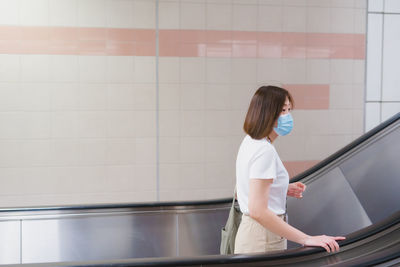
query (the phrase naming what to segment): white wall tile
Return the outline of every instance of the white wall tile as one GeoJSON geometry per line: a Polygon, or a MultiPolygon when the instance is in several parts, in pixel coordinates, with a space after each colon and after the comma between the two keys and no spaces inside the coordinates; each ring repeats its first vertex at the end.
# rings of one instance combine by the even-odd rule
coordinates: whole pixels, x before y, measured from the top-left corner
{"type": "Polygon", "coordinates": [[[329,103],[329,107],[332,109],[346,109],[350,110],[353,109],[353,86],[349,84],[331,84],[330,88],[329,103]]]}
{"type": "Polygon", "coordinates": [[[376,126],[381,122],[381,105],[380,103],[376,103],[370,102],[371,103],[366,103],[365,110],[365,130],[368,131],[370,130],[376,126]]]}
{"type": "Polygon", "coordinates": [[[180,132],[181,136],[203,136],[205,132],[205,116],[203,111],[191,111],[187,110],[189,111],[181,111],[180,132]]]}
{"type": "Polygon", "coordinates": [[[193,3],[182,1],[180,7],[181,11],[180,16],[181,24],[180,22],[180,27],[183,29],[205,29],[206,25],[206,7],[204,2],[200,3],[193,3]]]}
{"type": "Polygon", "coordinates": [[[181,91],[180,89],[181,94],[180,98],[181,100],[180,102],[182,111],[183,110],[196,110],[203,109],[205,106],[205,86],[206,85],[197,83],[195,84],[181,84],[181,91]]]}
{"type": "Polygon", "coordinates": [[[61,111],[57,112],[52,112],[51,117],[51,137],[54,138],[74,138],[78,137],[78,129],[79,115],[77,111],[61,111]]]}
{"type": "Polygon", "coordinates": [[[83,110],[105,110],[106,108],[106,84],[96,83],[81,83],[79,85],[78,98],[79,108],[83,110]]]}
{"type": "Polygon", "coordinates": [[[353,60],[336,59],[332,59],[330,63],[331,76],[330,77],[331,83],[352,83],[353,81],[353,72],[354,74],[353,65],[353,60]]]}
{"type": "Polygon", "coordinates": [[[103,111],[86,111],[84,112],[80,112],[78,122],[78,131],[79,137],[84,138],[104,138],[106,135],[107,118],[107,114],[103,111]]]}
{"type": "MultiPolygon", "coordinates": [[[[6,141],[0,141],[0,167],[17,167],[21,165],[21,142],[19,141],[8,141],[4,140],[6,141]]],[[[3,184],[7,186],[8,181],[3,184]]],[[[1,169],[1,174],[4,170],[5,169],[1,169]]]]}
{"type": "Polygon", "coordinates": [[[330,63],[328,60],[314,59],[307,59],[306,62],[306,79],[307,83],[316,84],[324,84],[329,83],[330,79],[330,63]]]}
{"type": "Polygon", "coordinates": [[[385,0],[368,0],[368,12],[381,12],[383,11],[384,3],[385,0]]]}
{"type": "Polygon", "coordinates": [[[177,189],[178,191],[180,184],[179,185],[180,176],[179,178],[180,170],[180,165],[178,164],[160,164],[160,197],[162,201],[166,201],[166,199],[162,197],[162,191],[169,190],[173,190],[169,192],[174,192],[175,196],[176,194],[177,189]]]}
{"type": "Polygon", "coordinates": [[[229,164],[219,163],[210,163],[206,165],[205,172],[205,186],[208,190],[208,188],[218,189],[228,188],[227,184],[229,184],[231,188],[234,188],[234,182],[231,180],[234,180],[232,176],[230,174],[230,166],[226,166],[229,164]]]}
{"type": "Polygon", "coordinates": [[[159,82],[162,83],[178,83],[180,80],[180,58],[174,57],[160,57],[158,58],[159,78],[159,82]]]}
{"type": "Polygon", "coordinates": [[[135,165],[114,165],[112,166],[107,166],[106,169],[107,171],[105,183],[106,184],[107,192],[132,192],[135,188],[135,165]]]}
{"type": "Polygon", "coordinates": [[[260,5],[262,6],[258,6],[257,25],[259,31],[268,31],[277,32],[282,31],[283,27],[283,19],[282,21],[283,13],[283,8],[280,6],[264,6],[260,5]]]}
{"type": "Polygon", "coordinates": [[[206,111],[205,114],[205,133],[207,137],[212,136],[225,136],[230,134],[231,126],[231,120],[230,115],[228,111],[220,111],[214,110],[212,111],[206,111]]]}
{"type": "Polygon", "coordinates": [[[242,84],[238,85],[234,84],[236,85],[231,85],[231,105],[233,109],[237,109],[244,110],[247,112],[247,109],[253,96],[255,92],[258,88],[255,84],[242,84]]]}
{"type": "Polygon", "coordinates": [[[232,69],[231,71],[233,61],[229,58],[207,58],[206,61],[206,76],[207,82],[216,83],[228,83],[231,81],[232,69]]]}
{"type": "Polygon", "coordinates": [[[47,166],[51,163],[52,155],[51,142],[47,140],[41,141],[43,140],[32,140],[28,141],[21,141],[21,156],[20,161],[22,166],[47,166]]]}
{"type": "Polygon", "coordinates": [[[133,8],[134,2],[130,0],[108,0],[106,3],[106,10],[107,26],[115,28],[132,28],[134,24],[134,15],[133,17],[134,10],[133,8]]]}
{"type": "Polygon", "coordinates": [[[180,171],[180,183],[181,187],[180,188],[183,192],[183,190],[192,189],[200,189],[204,188],[204,176],[205,172],[203,164],[182,164],[180,171]]]}
{"type": "Polygon", "coordinates": [[[55,1],[51,0],[49,2],[49,22],[50,26],[77,26],[78,16],[78,0],[59,0],[55,1]]]}
{"type": "Polygon", "coordinates": [[[106,16],[106,0],[78,0],[78,25],[82,27],[104,27],[107,25],[106,16]]]}
{"type": "Polygon", "coordinates": [[[20,87],[21,87],[20,83],[0,83],[0,111],[13,111],[20,110],[23,106],[22,107],[21,91],[20,87]]]}
{"type": "Polygon", "coordinates": [[[135,109],[140,110],[155,110],[156,106],[156,89],[155,84],[141,84],[135,83],[134,86],[134,105],[135,109]]]}
{"type": "Polygon", "coordinates": [[[225,110],[230,108],[231,99],[230,86],[229,84],[207,84],[206,87],[206,92],[205,105],[206,109],[219,110],[225,110]]]}
{"type": "Polygon", "coordinates": [[[133,15],[134,27],[137,28],[151,28],[149,29],[155,28],[155,0],[135,0],[134,2],[133,11],[133,15]]]}
{"type": "Polygon", "coordinates": [[[246,31],[253,31],[257,30],[257,13],[258,13],[256,5],[235,5],[237,4],[233,5],[233,30],[246,31]]]}
{"type": "Polygon", "coordinates": [[[78,109],[78,87],[79,89],[78,83],[51,83],[51,109],[54,110],[71,110],[78,109]]]}
{"type": "Polygon", "coordinates": [[[331,5],[331,1],[329,0],[307,0],[307,6],[314,7],[330,7],[331,5]]]}
{"type": "Polygon", "coordinates": [[[233,16],[232,6],[230,3],[226,4],[218,4],[208,3],[206,6],[206,28],[210,30],[231,30],[232,28],[233,16]]]}
{"type": "Polygon", "coordinates": [[[366,19],[366,13],[365,9],[355,9],[354,12],[354,33],[365,34],[367,30],[366,19]]]}
{"type": "Polygon", "coordinates": [[[175,110],[179,109],[180,105],[180,84],[178,83],[176,84],[160,84],[159,89],[159,108],[162,110],[175,110]]]}
{"type": "Polygon", "coordinates": [[[23,114],[23,126],[18,130],[22,132],[22,138],[42,139],[50,138],[50,132],[51,128],[50,123],[50,112],[39,112],[27,112],[23,114]]]}
{"type": "Polygon", "coordinates": [[[132,110],[135,108],[134,103],[135,95],[134,88],[133,84],[127,83],[129,84],[108,84],[107,87],[106,99],[107,101],[107,108],[110,110],[132,110]]]}
{"type": "Polygon", "coordinates": [[[22,25],[33,26],[38,26],[36,25],[44,26],[48,26],[49,24],[49,0],[38,0],[34,1],[30,0],[21,0],[20,3],[20,21],[22,25]]]}
{"type": "MultiPolygon", "coordinates": [[[[79,162],[82,165],[104,165],[106,161],[106,154],[107,148],[105,139],[82,139],[78,141],[79,147],[79,152],[78,156],[79,162]]],[[[85,183],[82,183],[83,188],[84,187],[89,184],[85,183]]],[[[84,178],[87,179],[87,177],[84,178]]]]}
{"type": "Polygon", "coordinates": [[[212,162],[216,163],[218,162],[220,163],[228,161],[230,158],[231,153],[235,153],[238,151],[234,151],[233,147],[232,142],[229,138],[223,137],[208,137],[206,138],[205,139],[205,156],[204,160],[207,162],[212,162]]]}
{"type": "MultiPolygon", "coordinates": [[[[136,156],[135,156],[137,165],[138,164],[150,164],[150,163],[154,164],[156,161],[156,139],[154,138],[136,138],[136,144],[135,142],[136,152],[136,156]]],[[[154,173],[155,171],[155,166],[151,166],[154,168],[154,173]]],[[[139,173],[136,174],[139,175],[139,173]]],[[[146,178],[141,178],[144,179],[146,178]]]]}
{"type": "Polygon", "coordinates": [[[283,10],[283,31],[288,32],[305,32],[306,30],[306,16],[307,12],[306,8],[303,7],[285,6],[283,10]]]}
{"type": "Polygon", "coordinates": [[[353,8],[354,6],[354,0],[331,0],[331,7],[340,7],[353,8]]]}
{"type": "Polygon", "coordinates": [[[364,110],[363,108],[361,109],[354,109],[352,113],[353,121],[353,127],[352,131],[353,135],[362,135],[364,132],[364,110]]]}
{"type": "Polygon", "coordinates": [[[135,149],[135,141],[132,137],[131,139],[112,139],[107,141],[106,148],[107,148],[106,153],[106,163],[109,164],[117,164],[115,165],[124,164],[134,164],[135,162],[135,158],[136,154],[135,149]]]}
{"type": "Polygon", "coordinates": [[[206,66],[206,61],[204,58],[198,57],[200,58],[181,58],[180,70],[181,76],[181,82],[184,83],[196,83],[205,82],[206,74],[205,76],[206,66]]]}
{"type": "Polygon", "coordinates": [[[36,110],[37,111],[50,111],[51,93],[51,84],[43,83],[22,83],[20,91],[21,95],[20,94],[21,104],[21,109],[28,111],[36,110]]]}
{"type": "Polygon", "coordinates": [[[150,111],[144,110],[142,111],[135,111],[134,115],[135,117],[135,135],[138,137],[154,137],[156,134],[156,112],[154,111],[150,111]]]}
{"type": "Polygon", "coordinates": [[[357,84],[363,84],[365,79],[365,60],[354,60],[353,63],[353,73],[354,77],[353,78],[353,82],[357,84]]]}
{"type": "Polygon", "coordinates": [[[160,110],[159,115],[159,135],[162,137],[176,137],[180,135],[181,114],[179,110],[160,110]]]}
{"type": "Polygon", "coordinates": [[[356,8],[364,9],[364,11],[367,7],[367,1],[369,0],[354,0],[355,9],[356,8]]]}
{"type": "Polygon", "coordinates": [[[399,26],[400,22],[400,16],[396,15],[385,15],[384,30],[383,58],[383,70],[382,93],[382,101],[400,101],[400,91],[399,87],[400,83],[400,78],[398,70],[398,63],[400,59],[400,52],[398,48],[400,47],[400,30],[399,26]]]}
{"type": "Polygon", "coordinates": [[[255,83],[257,80],[257,61],[258,60],[254,59],[237,58],[232,60],[232,82],[235,83],[255,83]]]}
{"type": "Polygon", "coordinates": [[[180,162],[183,163],[197,163],[204,162],[205,142],[204,137],[184,137],[180,138],[180,162]]]}
{"type": "Polygon", "coordinates": [[[0,57],[0,81],[5,82],[19,82],[21,69],[20,56],[18,55],[11,55],[1,54],[0,57]]]}
{"type": "Polygon", "coordinates": [[[181,145],[181,141],[179,137],[161,137],[160,140],[160,162],[163,163],[180,163],[181,145]]]}
{"type": "Polygon", "coordinates": [[[278,81],[282,81],[283,75],[282,64],[282,60],[280,59],[257,59],[257,82],[263,82],[273,80],[278,81]]]}
{"type": "Polygon", "coordinates": [[[135,57],[134,62],[134,81],[137,83],[154,83],[155,81],[155,75],[156,71],[155,66],[156,66],[155,61],[155,57],[135,57]]]}
{"type": "Polygon", "coordinates": [[[136,120],[135,113],[132,111],[108,111],[107,114],[107,137],[111,138],[120,137],[124,137],[126,138],[135,136],[137,127],[136,120]]]}
{"type": "Polygon", "coordinates": [[[367,52],[367,58],[366,81],[366,101],[377,101],[381,100],[381,90],[382,52],[382,38],[383,15],[375,14],[368,14],[367,52]]]}
{"type": "Polygon", "coordinates": [[[302,84],[306,83],[306,64],[305,60],[293,59],[283,59],[282,61],[283,79],[282,83],[297,83],[302,84]]]}
{"type": "Polygon", "coordinates": [[[331,29],[332,33],[353,33],[354,31],[354,13],[353,9],[347,8],[331,8],[331,29]]]}
{"type": "Polygon", "coordinates": [[[22,132],[23,127],[25,123],[25,119],[26,119],[25,113],[21,112],[1,112],[0,115],[0,125],[2,125],[2,127],[0,127],[0,138],[15,139],[24,137],[26,133],[22,132]]]}
{"type": "Polygon", "coordinates": [[[50,56],[46,55],[21,55],[21,80],[27,82],[45,82],[49,81],[50,77],[50,56]]]}
{"type": "Polygon", "coordinates": [[[18,25],[19,23],[19,13],[20,3],[19,1],[11,0],[1,0],[0,3],[0,25],[18,25]]]}
{"type": "Polygon", "coordinates": [[[159,28],[162,29],[179,29],[180,27],[180,13],[179,2],[175,1],[168,2],[166,1],[160,1],[159,4],[159,28]]]}
{"type": "Polygon", "coordinates": [[[385,0],[384,7],[384,12],[393,13],[399,13],[400,15],[400,2],[396,0],[385,0]]]}
{"type": "Polygon", "coordinates": [[[392,116],[400,112],[400,102],[392,103],[384,103],[383,101],[382,106],[382,122],[388,119],[392,116]]]}
{"type": "Polygon", "coordinates": [[[331,19],[330,21],[331,13],[330,8],[316,7],[310,7],[307,9],[306,24],[307,32],[311,32],[328,33],[331,31],[331,19]]]}
{"type": "Polygon", "coordinates": [[[78,157],[79,149],[78,142],[75,141],[77,140],[55,140],[51,142],[51,159],[50,161],[51,165],[56,166],[76,166],[78,163],[78,157]]]}
{"type": "Polygon", "coordinates": [[[126,83],[133,82],[134,78],[134,62],[133,57],[127,56],[110,56],[108,57],[107,58],[107,64],[106,62],[107,67],[106,71],[107,75],[107,81],[113,83],[126,83]]]}
{"type": "Polygon", "coordinates": [[[78,57],[73,55],[63,56],[65,55],[52,55],[49,57],[50,69],[50,80],[57,82],[76,82],[79,80],[78,63],[78,57]]]}
{"type": "Polygon", "coordinates": [[[104,56],[79,56],[78,58],[79,70],[79,80],[82,82],[106,82],[106,57],[104,56]]]}

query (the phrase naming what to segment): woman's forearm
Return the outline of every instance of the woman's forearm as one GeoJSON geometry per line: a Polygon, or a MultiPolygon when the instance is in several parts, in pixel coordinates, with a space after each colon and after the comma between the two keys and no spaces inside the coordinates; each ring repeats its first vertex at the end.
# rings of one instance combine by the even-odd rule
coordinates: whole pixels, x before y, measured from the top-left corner
{"type": "Polygon", "coordinates": [[[250,212],[250,216],[270,231],[291,241],[304,245],[306,240],[309,236],[297,229],[291,226],[282,220],[276,215],[268,209],[263,209],[256,212],[250,212]]]}

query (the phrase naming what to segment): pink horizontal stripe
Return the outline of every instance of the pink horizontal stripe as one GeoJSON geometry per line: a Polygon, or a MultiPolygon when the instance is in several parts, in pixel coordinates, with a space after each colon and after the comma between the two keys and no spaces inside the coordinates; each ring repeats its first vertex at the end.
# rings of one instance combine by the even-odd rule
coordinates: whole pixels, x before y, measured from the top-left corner
{"type": "Polygon", "coordinates": [[[298,174],[299,174],[315,165],[320,162],[317,160],[311,160],[309,161],[287,161],[283,162],[283,163],[289,174],[290,179],[298,174]]]}
{"type": "Polygon", "coordinates": [[[78,54],[83,55],[120,55],[155,56],[155,30],[141,29],[125,29],[103,28],[85,28],[63,27],[26,27],[0,26],[0,53],[15,54],[59,54],[74,55],[78,54]]]}
{"type": "MultiPolygon", "coordinates": [[[[365,34],[296,33],[270,32],[224,31],[201,30],[159,30],[159,55],[173,57],[223,57],[246,58],[327,58],[361,59],[365,58],[365,34]]],[[[72,54],[95,55],[124,55],[155,56],[156,44],[156,30],[150,29],[85,28],[73,27],[36,27],[0,26],[0,53],[19,54],[72,54]]]]}
{"type": "Polygon", "coordinates": [[[330,86],[327,84],[309,84],[311,85],[303,84],[288,84],[283,86],[290,92],[294,99],[294,109],[329,109],[329,96],[330,86]]]}

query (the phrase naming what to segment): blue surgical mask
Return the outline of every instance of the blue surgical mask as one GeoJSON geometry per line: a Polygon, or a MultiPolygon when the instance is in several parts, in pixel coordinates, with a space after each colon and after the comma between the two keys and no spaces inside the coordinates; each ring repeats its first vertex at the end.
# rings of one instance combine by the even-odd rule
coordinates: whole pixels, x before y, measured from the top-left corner
{"type": "Polygon", "coordinates": [[[278,119],[278,123],[277,127],[274,128],[274,131],[280,136],[284,136],[290,133],[293,128],[293,118],[290,113],[288,113],[284,115],[280,115],[278,119]]]}

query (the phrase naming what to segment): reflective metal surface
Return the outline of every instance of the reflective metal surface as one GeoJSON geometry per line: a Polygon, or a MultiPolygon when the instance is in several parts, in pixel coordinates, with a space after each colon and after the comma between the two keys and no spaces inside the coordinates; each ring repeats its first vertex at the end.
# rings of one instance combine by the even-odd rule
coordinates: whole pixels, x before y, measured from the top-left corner
{"type": "Polygon", "coordinates": [[[391,215],[395,211],[400,209],[400,195],[399,191],[400,187],[400,125],[399,125],[375,142],[356,154],[340,165],[343,172],[359,200],[373,223],[377,222],[391,215]]]}
{"type": "Polygon", "coordinates": [[[0,264],[7,264],[16,263],[20,262],[20,256],[21,258],[20,249],[20,242],[21,238],[20,227],[20,221],[2,221],[0,224],[0,264]]]}
{"type": "MultiPolygon", "coordinates": [[[[220,230],[226,221],[231,201],[188,205],[175,203],[168,206],[160,204],[138,206],[92,207],[77,208],[0,210],[0,264],[103,260],[152,257],[175,257],[219,254],[220,230]]],[[[400,210],[400,195],[397,191],[400,187],[400,166],[397,159],[400,148],[400,127],[398,119],[395,124],[370,137],[319,170],[315,171],[303,179],[308,187],[303,199],[288,199],[289,223],[309,234],[345,235],[377,222],[400,210]]]]}

